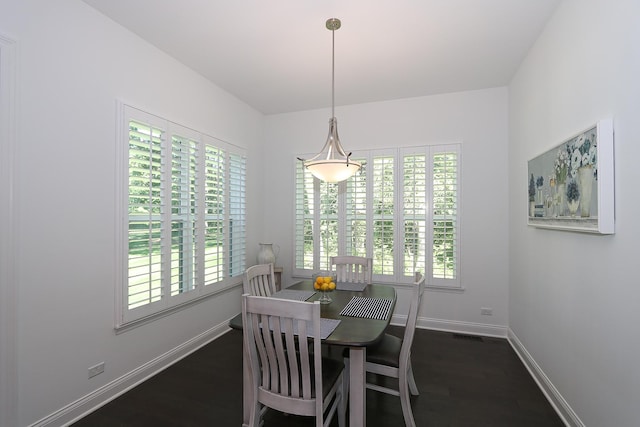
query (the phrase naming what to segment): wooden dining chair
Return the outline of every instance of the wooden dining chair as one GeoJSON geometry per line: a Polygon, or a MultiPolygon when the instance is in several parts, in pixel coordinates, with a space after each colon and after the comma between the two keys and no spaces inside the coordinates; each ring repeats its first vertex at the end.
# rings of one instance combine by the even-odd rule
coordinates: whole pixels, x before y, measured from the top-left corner
{"type": "Polygon", "coordinates": [[[357,256],[334,256],[330,258],[332,270],[335,268],[337,279],[340,282],[362,283],[371,284],[372,280],[372,258],[357,256]]]}
{"type": "Polygon", "coordinates": [[[243,275],[243,293],[256,296],[269,296],[276,292],[276,285],[274,269],[274,265],[271,263],[267,264],[260,264],[252,266],[246,269],[243,275]]]}
{"type": "Polygon", "coordinates": [[[398,390],[369,382],[366,383],[366,388],[400,397],[405,426],[416,427],[412,412],[409,393],[417,396],[419,392],[413,374],[411,359],[411,348],[415,332],[418,312],[424,291],[426,278],[416,271],[414,279],[409,311],[402,338],[386,333],[380,342],[366,350],[366,372],[398,379],[398,390]]]}
{"type": "Polygon", "coordinates": [[[263,409],[270,408],[289,414],[308,416],[315,416],[315,427],[327,427],[337,411],[339,427],[344,427],[346,422],[345,415],[346,405],[343,397],[344,365],[342,361],[322,358],[321,347],[320,306],[319,302],[303,302],[254,296],[244,294],[242,306],[244,349],[248,354],[252,394],[249,426],[256,427],[260,426],[263,409]],[[272,333],[279,330],[283,333],[272,333]]]}

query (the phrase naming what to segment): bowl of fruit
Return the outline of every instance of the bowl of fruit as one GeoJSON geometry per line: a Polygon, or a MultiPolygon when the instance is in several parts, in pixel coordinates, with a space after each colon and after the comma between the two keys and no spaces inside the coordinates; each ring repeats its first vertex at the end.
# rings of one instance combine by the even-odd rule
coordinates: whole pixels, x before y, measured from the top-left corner
{"type": "Polygon", "coordinates": [[[334,272],[320,272],[312,276],[314,289],[321,292],[323,294],[319,300],[321,304],[328,304],[332,302],[332,298],[328,294],[336,289],[336,282],[337,278],[334,272]]]}

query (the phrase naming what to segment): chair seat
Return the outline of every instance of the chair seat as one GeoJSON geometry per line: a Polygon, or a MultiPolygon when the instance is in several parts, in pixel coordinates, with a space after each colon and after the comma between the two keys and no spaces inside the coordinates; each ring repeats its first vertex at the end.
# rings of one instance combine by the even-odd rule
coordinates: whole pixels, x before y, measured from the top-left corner
{"type": "MultiPolygon", "coordinates": [[[[366,355],[366,361],[372,363],[384,365],[399,368],[399,364],[400,352],[402,344],[402,339],[394,335],[388,334],[384,334],[383,338],[376,344],[367,348],[366,355]]],[[[349,350],[345,348],[343,355],[345,358],[349,358],[349,350]]]]}
{"type": "Polygon", "coordinates": [[[367,349],[366,358],[368,362],[400,368],[399,361],[402,344],[402,339],[394,335],[389,334],[385,334],[380,342],[375,345],[367,349]]]}

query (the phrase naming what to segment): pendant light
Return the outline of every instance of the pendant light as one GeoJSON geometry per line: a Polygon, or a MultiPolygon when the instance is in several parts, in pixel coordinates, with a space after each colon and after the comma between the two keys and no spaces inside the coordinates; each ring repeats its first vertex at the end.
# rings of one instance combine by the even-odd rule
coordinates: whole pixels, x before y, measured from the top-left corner
{"type": "Polygon", "coordinates": [[[348,179],[360,170],[361,164],[350,160],[351,152],[347,154],[344,150],[339,140],[337,128],[337,122],[334,111],[335,73],[335,31],[341,27],[341,21],[336,18],[331,18],[326,21],[326,28],[332,31],[332,116],[329,121],[329,133],[325,144],[320,153],[308,160],[300,159],[304,165],[314,176],[323,181],[331,183],[336,183],[348,179]]]}

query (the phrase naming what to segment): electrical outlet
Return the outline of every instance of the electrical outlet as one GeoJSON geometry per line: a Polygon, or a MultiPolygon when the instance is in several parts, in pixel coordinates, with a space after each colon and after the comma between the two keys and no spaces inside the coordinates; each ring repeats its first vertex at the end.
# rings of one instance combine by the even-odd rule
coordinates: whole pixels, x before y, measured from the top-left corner
{"type": "Polygon", "coordinates": [[[93,366],[88,369],[88,378],[91,378],[100,374],[104,372],[105,366],[105,362],[101,362],[93,366]]]}
{"type": "Polygon", "coordinates": [[[491,316],[493,312],[492,308],[482,307],[481,310],[481,315],[484,315],[491,316]]]}

